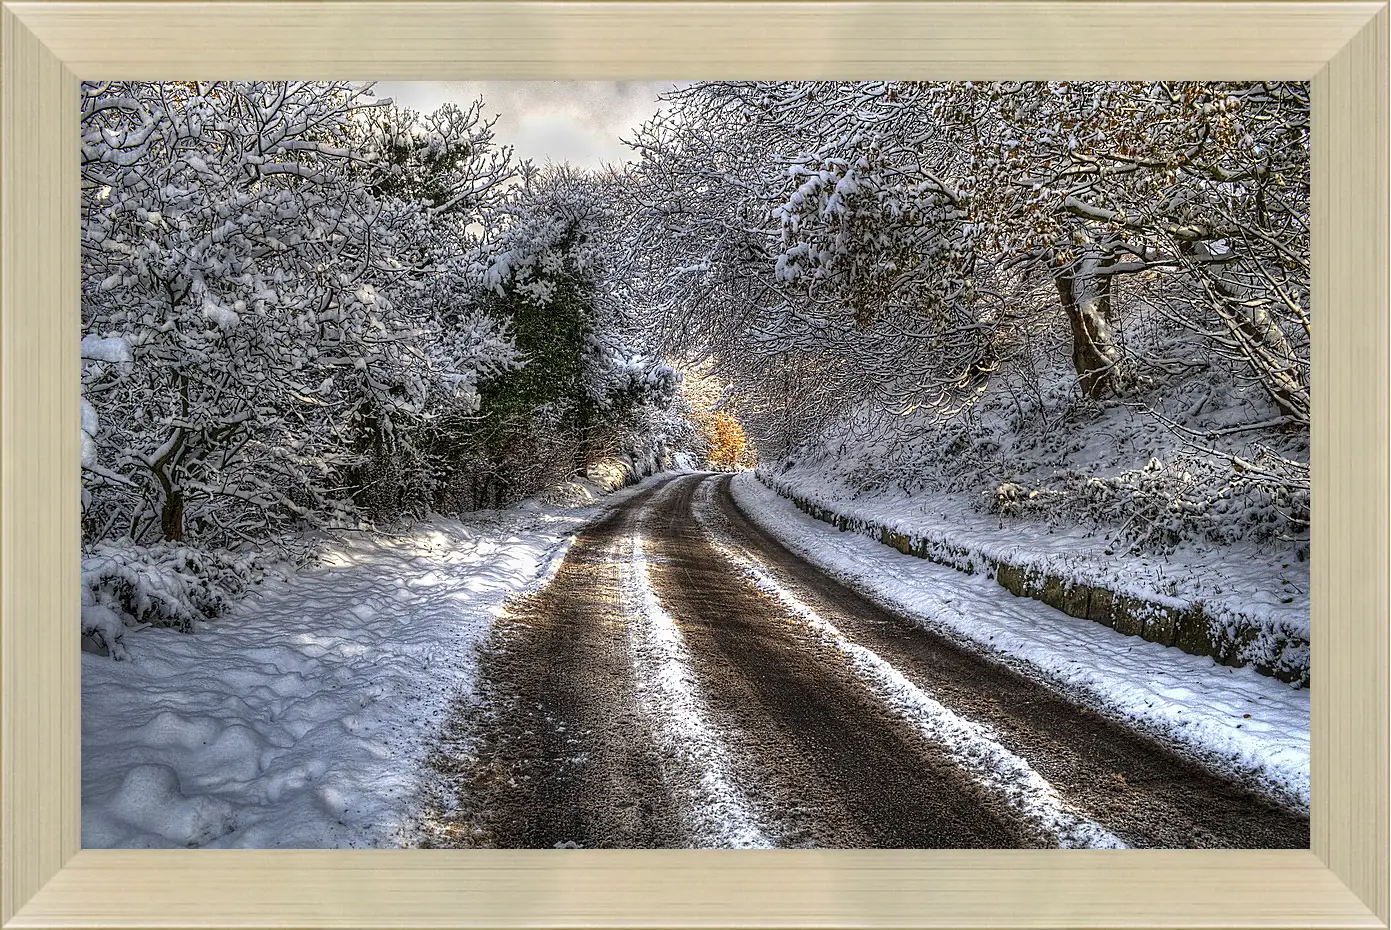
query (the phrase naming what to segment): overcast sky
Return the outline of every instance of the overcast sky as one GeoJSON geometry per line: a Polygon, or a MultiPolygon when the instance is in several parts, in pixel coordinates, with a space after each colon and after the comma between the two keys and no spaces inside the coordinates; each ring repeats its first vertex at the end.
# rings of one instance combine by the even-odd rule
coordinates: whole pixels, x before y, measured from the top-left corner
{"type": "Polygon", "coordinates": [[[631,130],[658,111],[657,95],[675,85],[663,82],[377,82],[376,94],[393,98],[397,104],[428,112],[445,102],[466,103],[481,95],[485,102],[484,113],[500,116],[494,129],[499,143],[513,145],[519,158],[532,160],[538,165],[567,161],[579,167],[594,168],[603,164],[633,160],[633,153],[619,140],[631,136],[631,130]]]}

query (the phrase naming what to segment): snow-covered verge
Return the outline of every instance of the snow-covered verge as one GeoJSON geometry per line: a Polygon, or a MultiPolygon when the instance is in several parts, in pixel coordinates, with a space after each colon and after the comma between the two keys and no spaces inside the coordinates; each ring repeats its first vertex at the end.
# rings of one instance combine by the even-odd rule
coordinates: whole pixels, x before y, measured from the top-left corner
{"type": "MultiPolygon", "coordinates": [[[[555,500],[559,496],[574,497],[589,494],[608,494],[670,468],[675,457],[668,455],[661,442],[647,435],[642,443],[633,443],[629,450],[620,454],[603,457],[586,469],[584,478],[566,483],[542,495],[544,500],[555,500]]],[[[686,470],[688,456],[682,455],[677,466],[678,470],[686,470]]]]}
{"type": "MultiPolygon", "coordinates": [[[[1108,608],[1099,619],[1111,624],[1110,615],[1126,604],[1126,614],[1152,614],[1164,634],[1158,640],[1229,664],[1249,665],[1288,682],[1307,684],[1310,670],[1308,562],[1272,560],[1276,555],[1249,542],[1217,546],[1187,546],[1166,554],[1117,552],[1111,540],[1090,528],[999,518],[980,511],[968,496],[943,492],[910,494],[892,487],[873,492],[858,490],[815,467],[792,467],[777,473],[760,469],[759,479],[783,496],[811,506],[845,529],[897,544],[908,551],[963,571],[984,573],[1042,600],[1050,580],[1061,583],[1054,604],[1061,607],[1069,588],[1102,590],[1108,608]]],[[[1145,617],[1135,615],[1130,633],[1141,635],[1145,617]]],[[[1088,617],[1086,600],[1068,613],[1088,617]]]]}
{"type": "Polygon", "coordinates": [[[1296,810],[1309,810],[1309,693],[1244,668],[1234,668],[1120,633],[1096,623],[1076,619],[1036,601],[1015,597],[984,574],[967,575],[955,569],[901,554],[866,537],[838,531],[806,515],[747,472],[733,478],[733,495],[742,510],[805,558],[922,625],[984,649],[1004,662],[1056,683],[1072,697],[1111,716],[1139,726],[1181,751],[1296,810]]]}
{"type": "Polygon", "coordinates": [[[422,785],[420,763],[454,700],[472,691],[477,673],[478,651],[506,597],[544,584],[579,527],[594,517],[608,487],[592,480],[572,483],[547,500],[458,519],[435,518],[394,534],[338,533],[324,543],[316,565],[266,581],[212,622],[191,621],[192,633],[154,627],[124,634],[125,662],[84,653],[82,672],[83,846],[88,847],[381,847],[401,844],[422,785]]]}

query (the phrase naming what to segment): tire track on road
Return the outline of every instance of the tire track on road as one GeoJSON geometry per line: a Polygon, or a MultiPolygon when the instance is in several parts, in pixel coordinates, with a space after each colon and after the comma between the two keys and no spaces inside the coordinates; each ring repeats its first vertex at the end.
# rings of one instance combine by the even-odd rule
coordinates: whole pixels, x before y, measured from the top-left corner
{"type": "Polygon", "coordinates": [[[640,492],[579,533],[551,582],[538,592],[511,603],[499,619],[483,663],[483,720],[474,709],[462,708],[454,725],[460,745],[476,745],[474,758],[437,760],[436,767],[456,784],[457,808],[438,819],[431,845],[536,848],[562,846],[640,848],[689,846],[692,842],[665,776],[653,727],[640,705],[624,613],[623,563],[636,516],[662,485],[640,492]],[[481,730],[475,741],[462,734],[481,730]]]}
{"type": "Polygon", "coordinates": [[[836,625],[848,640],[870,650],[957,714],[988,726],[1001,745],[1026,761],[1073,805],[1135,846],[1164,847],[1308,848],[1309,819],[1279,807],[1166,748],[1146,735],[1070,702],[1044,684],[1004,667],[871,601],[795,555],[738,509],[726,478],[710,479],[711,504],[731,539],[780,584],[836,625]]]}
{"type": "Polygon", "coordinates": [[[658,597],[679,626],[712,719],[723,731],[756,804],[771,819],[770,829],[790,844],[824,847],[990,848],[1046,845],[1046,840],[993,802],[989,792],[962,770],[948,752],[921,739],[915,729],[887,709],[850,668],[843,655],[806,634],[805,624],[766,596],[716,551],[690,510],[693,494],[704,478],[678,478],[670,508],[652,512],[641,523],[649,551],[649,573],[658,597]]]}
{"type": "Polygon", "coordinates": [[[767,847],[775,845],[767,834],[759,814],[750,802],[731,764],[723,735],[710,725],[706,703],[695,680],[685,642],[672,617],[665,611],[651,587],[647,555],[641,535],[636,533],[630,538],[628,608],[632,621],[629,627],[641,705],[647,714],[662,751],[663,764],[672,784],[681,785],[683,807],[695,844],[705,847],[767,847]]]}

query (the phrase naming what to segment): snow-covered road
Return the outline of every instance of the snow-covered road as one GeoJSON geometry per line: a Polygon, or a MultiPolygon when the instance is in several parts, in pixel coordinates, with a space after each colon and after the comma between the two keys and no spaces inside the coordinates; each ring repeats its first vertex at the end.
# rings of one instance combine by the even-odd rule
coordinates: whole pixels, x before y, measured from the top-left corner
{"type": "Polygon", "coordinates": [[[904,566],[876,574],[873,552],[847,568],[834,530],[800,517],[786,502],[760,497],[746,479],[714,476],[692,474],[649,486],[582,531],[550,583],[536,594],[510,601],[484,654],[481,701],[456,712],[434,759],[438,790],[423,818],[423,835],[432,846],[801,846],[830,847],[1307,846],[1309,821],[1298,809],[1307,792],[1307,695],[1260,677],[1198,668],[1183,654],[1123,657],[1136,643],[1096,643],[1087,623],[1057,615],[1085,631],[1068,663],[1093,666],[1089,679],[1066,674],[1059,621],[1032,601],[1021,615],[1007,593],[946,569],[932,576],[930,613],[904,603],[904,566]],[[991,644],[1002,623],[1019,623],[1012,651],[991,644]]]}

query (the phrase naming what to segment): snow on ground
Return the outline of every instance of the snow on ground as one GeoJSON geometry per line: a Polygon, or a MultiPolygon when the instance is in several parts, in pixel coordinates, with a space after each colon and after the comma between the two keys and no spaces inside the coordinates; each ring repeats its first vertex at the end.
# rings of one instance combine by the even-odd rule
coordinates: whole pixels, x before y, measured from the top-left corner
{"type": "Polygon", "coordinates": [[[909,615],[928,627],[985,648],[1006,662],[1044,676],[1096,709],[1144,728],[1209,765],[1300,811],[1309,810],[1309,693],[1243,668],[1222,667],[1211,660],[1121,634],[1096,623],[1072,618],[1037,601],[1014,596],[985,575],[970,575],[901,553],[865,537],[841,532],[800,512],[747,471],[733,478],[733,492],[740,507],[792,550],[889,606],[909,615]]]}
{"type": "Polygon", "coordinates": [[[317,565],[261,586],[218,621],[198,624],[191,635],[155,628],[125,635],[128,661],[82,655],[83,846],[87,847],[382,847],[401,843],[420,791],[421,761],[456,697],[474,688],[478,651],[505,597],[541,586],[559,564],[575,530],[595,515],[599,487],[577,483],[549,502],[422,523],[397,535],[340,533],[325,549],[317,565]]]}
{"type": "MultiPolygon", "coordinates": [[[[1199,603],[1220,637],[1246,641],[1242,651],[1248,661],[1296,669],[1307,665],[1310,593],[1307,529],[1288,519],[1307,510],[1307,498],[1280,501],[1232,483],[1236,472],[1226,456],[1255,460],[1263,447],[1297,462],[1307,462],[1307,431],[1251,427],[1279,418],[1262,389],[1220,366],[1202,366],[1186,376],[1161,377],[1134,398],[1096,403],[1079,400],[1075,372],[1067,359],[1056,359],[1029,378],[1020,372],[999,376],[965,415],[944,422],[929,409],[899,415],[865,403],[835,415],[779,461],[765,461],[758,472],[774,486],[842,515],[891,529],[948,557],[965,547],[975,562],[990,558],[1183,610],[1199,603]],[[1180,429],[1197,430],[1212,451],[1199,453],[1180,429]]],[[[1126,339],[1160,359],[1194,355],[1185,334],[1170,332],[1166,317],[1137,305],[1126,339]]]]}
{"type": "Polygon", "coordinates": [[[801,498],[848,516],[918,539],[928,538],[937,548],[968,548],[973,554],[1056,575],[1156,603],[1183,608],[1201,602],[1207,615],[1222,623],[1273,631],[1275,637],[1293,635],[1308,641],[1310,608],[1309,564],[1284,551],[1271,550],[1250,542],[1217,545],[1188,542],[1169,555],[1120,554],[1106,536],[1089,527],[1000,518],[980,511],[969,495],[954,493],[908,493],[893,489],[865,494],[813,468],[796,468],[768,478],[778,487],[794,491],[801,498]]]}

